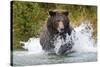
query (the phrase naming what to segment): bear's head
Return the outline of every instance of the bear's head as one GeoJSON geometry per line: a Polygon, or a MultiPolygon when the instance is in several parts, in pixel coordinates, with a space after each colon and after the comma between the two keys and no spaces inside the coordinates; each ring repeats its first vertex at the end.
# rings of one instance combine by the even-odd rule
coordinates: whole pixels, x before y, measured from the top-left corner
{"type": "Polygon", "coordinates": [[[47,28],[49,32],[54,34],[61,33],[59,34],[65,33],[69,31],[69,24],[68,11],[57,11],[53,10],[55,11],[49,11],[49,16],[47,24],[47,28]]]}

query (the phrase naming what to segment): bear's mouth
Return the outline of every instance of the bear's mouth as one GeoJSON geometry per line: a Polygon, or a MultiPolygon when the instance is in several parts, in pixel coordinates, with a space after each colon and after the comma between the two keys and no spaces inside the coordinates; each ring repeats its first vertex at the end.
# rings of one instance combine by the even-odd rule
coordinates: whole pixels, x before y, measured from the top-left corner
{"type": "Polygon", "coordinates": [[[57,29],[60,34],[64,33],[64,28],[59,28],[57,29]]]}

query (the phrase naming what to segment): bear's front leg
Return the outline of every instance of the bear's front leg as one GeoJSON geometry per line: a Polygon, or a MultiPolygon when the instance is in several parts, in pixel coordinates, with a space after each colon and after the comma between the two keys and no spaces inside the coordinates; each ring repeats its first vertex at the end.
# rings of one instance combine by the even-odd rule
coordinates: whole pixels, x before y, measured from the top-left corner
{"type": "Polygon", "coordinates": [[[65,54],[71,50],[72,48],[72,44],[68,43],[67,44],[61,45],[61,47],[59,49],[58,54],[60,55],[65,54]]]}

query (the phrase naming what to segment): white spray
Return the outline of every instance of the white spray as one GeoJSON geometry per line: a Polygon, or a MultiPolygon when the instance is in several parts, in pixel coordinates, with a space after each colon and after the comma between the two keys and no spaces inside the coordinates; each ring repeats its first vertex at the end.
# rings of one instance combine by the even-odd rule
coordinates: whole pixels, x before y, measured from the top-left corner
{"type": "MultiPolygon", "coordinates": [[[[59,38],[59,36],[55,42],[53,43],[55,43],[54,46],[56,43],[55,49],[54,49],[56,53],[57,53],[61,45],[62,44],[66,43],[66,42],[71,40],[69,40],[70,38],[71,37],[72,37],[73,42],[74,40],[74,45],[72,50],[76,51],[77,52],[86,52],[97,51],[97,48],[92,45],[97,45],[94,43],[94,39],[92,38],[92,34],[93,30],[90,24],[83,23],[78,27],[74,28],[75,32],[72,32],[71,36],[69,36],[69,38],[68,36],[65,43],[62,39],[59,38]]],[[[40,39],[38,38],[31,38],[26,42],[19,42],[24,44],[23,48],[27,49],[29,52],[34,53],[42,53],[43,52],[42,48],[40,44],[40,39]]],[[[67,36],[69,35],[67,34],[66,34],[67,36]]]]}

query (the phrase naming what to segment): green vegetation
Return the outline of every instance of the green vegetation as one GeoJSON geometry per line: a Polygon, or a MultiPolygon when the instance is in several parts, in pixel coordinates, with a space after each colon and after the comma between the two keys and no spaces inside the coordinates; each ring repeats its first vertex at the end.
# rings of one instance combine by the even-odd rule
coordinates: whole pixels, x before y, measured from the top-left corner
{"type": "Polygon", "coordinates": [[[12,29],[13,33],[13,47],[14,49],[19,48],[21,48],[20,43],[18,42],[22,41],[26,41],[31,37],[39,37],[39,35],[43,26],[44,24],[45,26],[45,21],[47,20],[48,16],[48,11],[50,10],[57,9],[68,10],[69,12],[70,23],[71,22],[72,22],[71,24],[75,26],[75,25],[77,26],[79,25],[81,21],[89,20],[91,23],[93,27],[93,31],[94,29],[93,36],[95,40],[97,36],[97,13],[96,15],[97,11],[97,7],[95,6],[89,6],[77,5],[65,4],[45,3],[41,3],[27,2],[17,1],[13,1],[11,5],[12,5],[12,15],[13,31],[12,29]]]}

